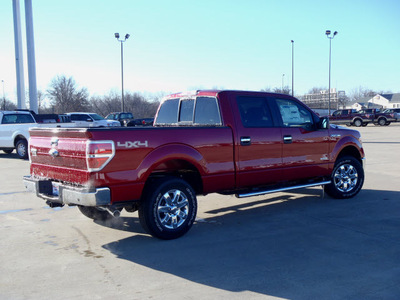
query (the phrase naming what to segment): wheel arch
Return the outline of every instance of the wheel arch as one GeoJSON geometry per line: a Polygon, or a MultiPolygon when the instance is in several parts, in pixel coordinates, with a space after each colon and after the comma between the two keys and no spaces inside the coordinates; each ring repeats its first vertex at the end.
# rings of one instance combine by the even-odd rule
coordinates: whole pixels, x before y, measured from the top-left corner
{"type": "Polygon", "coordinates": [[[26,140],[28,143],[28,139],[24,136],[21,134],[19,134],[15,136],[14,141],[14,147],[16,147],[16,146],[18,142],[18,141],[22,140],[26,140]]]}
{"type": "Polygon", "coordinates": [[[203,191],[203,184],[202,175],[207,173],[206,163],[202,155],[195,149],[186,145],[167,145],[156,149],[146,156],[138,169],[147,170],[139,175],[139,180],[145,183],[144,188],[157,178],[170,176],[183,179],[189,184],[190,184],[197,194],[201,194],[203,191]]]}
{"type": "Polygon", "coordinates": [[[339,158],[346,156],[351,156],[355,158],[361,163],[362,163],[362,156],[359,149],[356,147],[352,145],[348,145],[342,149],[341,150],[337,155],[335,159],[336,162],[339,158]]]}

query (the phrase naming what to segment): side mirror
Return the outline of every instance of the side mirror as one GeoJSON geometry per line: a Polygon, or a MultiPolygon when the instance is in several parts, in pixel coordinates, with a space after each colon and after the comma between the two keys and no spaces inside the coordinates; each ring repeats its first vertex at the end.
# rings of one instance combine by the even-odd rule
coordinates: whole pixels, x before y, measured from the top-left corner
{"type": "Polygon", "coordinates": [[[327,116],[323,116],[325,117],[321,117],[318,124],[318,128],[321,129],[328,129],[329,127],[329,117],[327,116]]]}
{"type": "Polygon", "coordinates": [[[85,121],[89,122],[93,122],[94,121],[90,118],[89,118],[85,121]]]}

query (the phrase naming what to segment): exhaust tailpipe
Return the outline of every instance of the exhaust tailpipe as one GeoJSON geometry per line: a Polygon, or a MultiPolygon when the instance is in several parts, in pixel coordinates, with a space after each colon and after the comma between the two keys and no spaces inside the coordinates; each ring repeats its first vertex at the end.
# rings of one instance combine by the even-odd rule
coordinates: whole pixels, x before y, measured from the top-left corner
{"type": "Polygon", "coordinates": [[[109,214],[110,213],[111,216],[116,217],[120,217],[120,213],[121,214],[119,210],[116,209],[112,210],[110,208],[106,208],[106,210],[109,214]]]}

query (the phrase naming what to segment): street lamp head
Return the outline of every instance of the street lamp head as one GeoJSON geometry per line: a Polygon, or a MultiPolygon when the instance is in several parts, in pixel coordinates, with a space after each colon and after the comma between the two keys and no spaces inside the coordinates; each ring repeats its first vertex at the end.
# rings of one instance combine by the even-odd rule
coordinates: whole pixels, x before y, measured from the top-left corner
{"type": "Polygon", "coordinates": [[[334,36],[338,34],[338,32],[336,30],[333,35],[334,35],[334,36]]]}
{"type": "Polygon", "coordinates": [[[330,30],[326,30],[326,34],[328,37],[331,33],[331,31],[330,30]]]}
{"type": "Polygon", "coordinates": [[[125,35],[125,39],[127,39],[131,36],[128,34],[127,34],[125,35]]]}
{"type": "Polygon", "coordinates": [[[115,34],[115,38],[119,39],[120,36],[119,33],[115,33],[114,36],[115,34]]]}

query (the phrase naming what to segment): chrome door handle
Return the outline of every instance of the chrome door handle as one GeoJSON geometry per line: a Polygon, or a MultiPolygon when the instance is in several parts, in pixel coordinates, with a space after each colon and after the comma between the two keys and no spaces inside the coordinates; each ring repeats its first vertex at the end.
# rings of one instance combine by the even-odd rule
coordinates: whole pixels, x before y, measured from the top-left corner
{"type": "Polygon", "coordinates": [[[241,136],[240,141],[241,146],[247,146],[251,145],[251,138],[249,137],[242,137],[241,136]]]}
{"type": "Polygon", "coordinates": [[[292,136],[288,135],[284,135],[286,136],[283,136],[283,140],[285,144],[289,144],[292,143],[292,136]]]}

